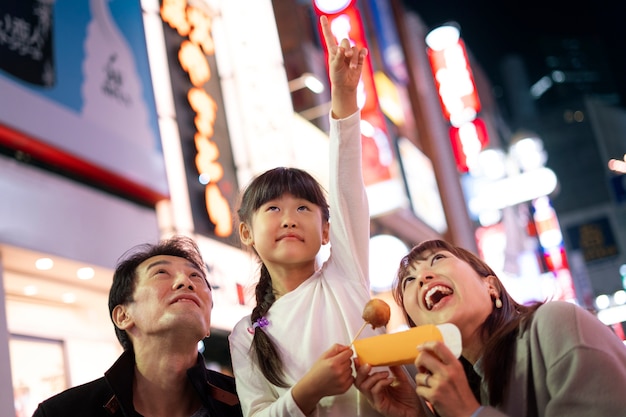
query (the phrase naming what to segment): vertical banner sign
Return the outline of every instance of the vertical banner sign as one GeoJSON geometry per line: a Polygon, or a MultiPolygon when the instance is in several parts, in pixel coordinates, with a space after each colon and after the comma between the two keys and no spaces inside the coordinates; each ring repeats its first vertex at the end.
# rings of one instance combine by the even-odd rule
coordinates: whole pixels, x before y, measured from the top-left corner
{"type": "Polygon", "coordinates": [[[435,83],[438,93],[443,114],[453,127],[449,131],[458,171],[464,173],[470,172],[473,161],[478,154],[488,143],[488,138],[484,123],[476,116],[481,111],[481,106],[464,42],[460,39],[438,49],[428,48],[427,52],[435,83]]]}
{"type": "MultiPolygon", "coordinates": [[[[363,67],[358,99],[361,110],[361,119],[372,127],[370,132],[362,128],[363,154],[363,173],[365,182],[367,186],[393,179],[392,172],[393,154],[385,121],[379,106],[374,80],[370,56],[368,55],[365,60],[363,67]]],[[[314,0],[314,8],[318,17],[323,15],[327,15],[332,31],[339,42],[346,37],[352,44],[367,47],[367,40],[362,21],[354,0],[320,1],[314,0]]],[[[320,34],[322,34],[321,27],[319,27],[320,34]]]]}
{"type": "Polygon", "coordinates": [[[170,71],[187,180],[195,232],[215,237],[232,245],[238,245],[233,233],[232,207],[237,197],[238,189],[225,115],[219,79],[214,76],[217,72],[211,29],[212,21],[209,9],[187,5],[187,1],[165,1],[161,4],[161,17],[170,27],[163,27],[169,56],[177,59],[170,59],[170,71]]]}
{"type": "Polygon", "coordinates": [[[382,55],[382,61],[387,73],[391,75],[396,83],[406,86],[409,78],[406,63],[393,12],[392,6],[388,0],[368,0],[368,3],[374,28],[374,35],[382,55]]]}
{"type": "Polygon", "coordinates": [[[456,43],[441,50],[428,49],[428,55],[444,115],[453,125],[458,126],[461,122],[473,120],[481,107],[464,43],[460,38],[456,43]]]}

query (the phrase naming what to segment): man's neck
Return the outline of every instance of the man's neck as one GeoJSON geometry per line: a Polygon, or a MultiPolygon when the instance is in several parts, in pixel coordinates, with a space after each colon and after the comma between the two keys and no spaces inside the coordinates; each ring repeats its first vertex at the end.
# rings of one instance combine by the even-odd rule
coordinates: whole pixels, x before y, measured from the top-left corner
{"type": "Polygon", "coordinates": [[[142,360],[141,356],[136,356],[135,378],[133,384],[133,401],[136,411],[146,417],[188,417],[195,413],[201,406],[201,401],[198,395],[187,376],[187,371],[195,362],[191,365],[188,357],[184,358],[174,355],[155,355],[153,351],[148,358],[158,358],[157,361],[142,360]]]}

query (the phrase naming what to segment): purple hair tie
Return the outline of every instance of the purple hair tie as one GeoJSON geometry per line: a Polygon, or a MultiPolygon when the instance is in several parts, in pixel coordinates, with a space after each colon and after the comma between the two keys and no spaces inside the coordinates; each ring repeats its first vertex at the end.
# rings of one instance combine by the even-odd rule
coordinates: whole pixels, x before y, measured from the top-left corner
{"type": "Polygon", "coordinates": [[[253,323],[252,327],[248,327],[247,329],[250,334],[254,334],[257,327],[258,328],[263,328],[269,325],[269,320],[265,317],[263,316],[259,318],[253,323]]]}

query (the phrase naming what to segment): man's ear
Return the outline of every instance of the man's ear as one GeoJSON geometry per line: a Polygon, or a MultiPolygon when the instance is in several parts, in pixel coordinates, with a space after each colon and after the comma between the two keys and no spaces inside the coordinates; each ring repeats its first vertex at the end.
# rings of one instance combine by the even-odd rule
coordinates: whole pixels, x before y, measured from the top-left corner
{"type": "Polygon", "coordinates": [[[242,222],[239,225],[239,234],[241,242],[247,246],[251,246],[255,243],[254,242],[252,231],[246,223],[242,222]]]}
{"type": "Polygon", "coordinates": [[[121,305],[117,305],[112,312],[112,319],[114,323],[119,329],[124,330],[128,329],[132,325],[133,321],[129,314],[127,312],[125,306],[121,305]]]}

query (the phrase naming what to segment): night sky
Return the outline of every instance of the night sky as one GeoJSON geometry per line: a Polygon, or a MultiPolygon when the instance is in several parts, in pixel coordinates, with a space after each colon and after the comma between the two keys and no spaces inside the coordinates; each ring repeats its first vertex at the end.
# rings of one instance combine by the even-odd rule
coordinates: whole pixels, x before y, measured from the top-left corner
{"type": "Polygon", "coordinates": [[[539,46],[542,41],[552,36],[579,36],[597,39],[604,51],[623,105],[626,105],[626,0],[530,0],[524,1],[510,0],[402,0],[406,7],[417,12],[427,25],[434,27],[447,21],[455,21],[461,25],[461,34],[474,59],[482,66],[494,84],[498,85],[499,73],[499,63],[502,56],[511,53],[519,53],[524,57],[530,74],[542,72],[543,61],[539,54],[539,46]]]}

